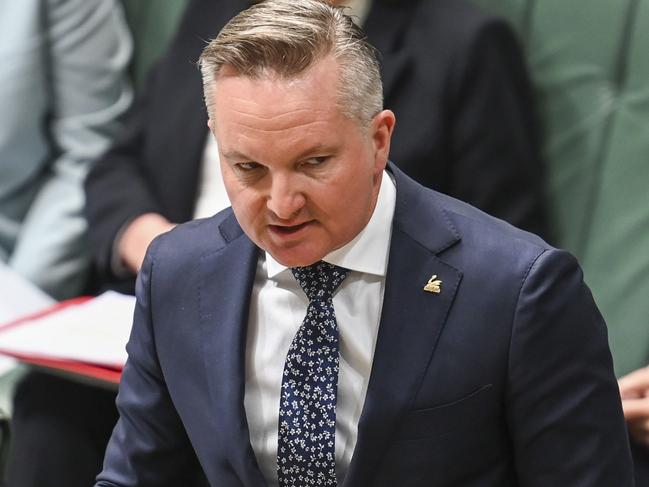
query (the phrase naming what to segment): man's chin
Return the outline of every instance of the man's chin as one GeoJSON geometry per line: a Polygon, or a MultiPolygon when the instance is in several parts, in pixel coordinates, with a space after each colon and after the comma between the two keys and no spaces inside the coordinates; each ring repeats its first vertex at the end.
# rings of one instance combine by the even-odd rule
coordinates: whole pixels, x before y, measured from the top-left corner
{"type": "Polygon", "coordinates": [[[283,248],[281,249],[272,247],[265,250],[279,263],[289,268],[296,267],[305,267],[321,260],[326,254],[321,252],[305,251],[304,249],[294,248],[289,249],[283,248]]]}

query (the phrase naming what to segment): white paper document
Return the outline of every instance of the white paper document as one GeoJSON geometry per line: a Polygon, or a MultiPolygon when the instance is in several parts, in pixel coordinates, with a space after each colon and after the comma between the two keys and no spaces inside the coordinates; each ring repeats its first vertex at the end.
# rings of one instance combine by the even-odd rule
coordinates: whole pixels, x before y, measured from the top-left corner
{"type": "Polygon", "coordinates": [[[0,328],[0,351],[8,351],[20,355],[50,359],[70,360],[110,367],[122,368],[127,358],[125,348],[131,330],[135,301],[134,297],[108,291],[98,297],[79,304],[74,304],[33,319],[23,321],[16,325],[0,328]]]}
{"type": "Polygon", "coordinates": [[[46,307],[55,303],[55,300],[0,261],[0,324],[5,323],[25,315],[39,311],[46,307]]]}
{"type": "MultiPolygon", "coordinates": [[[[0,260],[0,324],[4,323],[17,319],[22,316],[36,312],[55,303],[55,300],[42,291],[36,286],[8,267],[0,260]]],[[[0,376],[13,369],[16,365],[16,361],[10,357],[0,356],[0,376]]]]}

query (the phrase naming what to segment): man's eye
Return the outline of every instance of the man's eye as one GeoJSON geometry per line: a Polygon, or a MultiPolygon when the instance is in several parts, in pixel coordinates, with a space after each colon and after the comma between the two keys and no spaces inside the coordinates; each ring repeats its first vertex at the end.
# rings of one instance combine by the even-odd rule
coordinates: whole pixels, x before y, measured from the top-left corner
{"type": "Polygon", "coordinates": [[[305,161],[305,164],[312,166],[316,166],[322,164],[328,160],[330,158],[327,156],[321,156],[317,157],[313,157],[305,161]]]}
{"type": "Polygon", "coordinates": [[[236,168],[244,172],[251,171],[260,167],[260,164],[259,164],[255,162],[241,162],[243,163],[238,163],[236,164],[236,168]]]}

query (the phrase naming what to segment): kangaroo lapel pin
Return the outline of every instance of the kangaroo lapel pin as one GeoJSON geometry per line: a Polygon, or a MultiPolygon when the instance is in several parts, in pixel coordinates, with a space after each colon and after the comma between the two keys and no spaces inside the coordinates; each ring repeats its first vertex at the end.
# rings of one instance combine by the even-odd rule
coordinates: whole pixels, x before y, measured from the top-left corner
{"type": "Polygon", "coordinates": [[[438,279],[437,280],[437,275],[433,275],[428,281],[426,285],[424,286],[423,290],[427,292],[438,294],[441,293],[441,287],[442,281],[438,279]]]}

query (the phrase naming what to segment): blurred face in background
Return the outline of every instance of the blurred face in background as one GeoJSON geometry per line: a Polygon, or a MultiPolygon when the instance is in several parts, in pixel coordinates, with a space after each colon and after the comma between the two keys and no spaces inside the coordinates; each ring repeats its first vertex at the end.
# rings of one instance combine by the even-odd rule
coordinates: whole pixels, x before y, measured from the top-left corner
{"type": "Polygon", "coordinates": [[[392,112],[385,110],[376,115],[366,126],[342,113],[338,104],[338,66],[334,57],[325,57],[297,78],[285,79],[269,74],[257,79],[241,76],[226,65],[214,83],[214,118],[208,123],[218,141],[224,183],[236,217],[244,232],[261,248],[267,251],[279,262],[289,267],[310,265],[352,240],[367,224],[375,207],[383,170],[386,166],[394,120],[392,112]]]}

